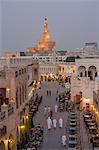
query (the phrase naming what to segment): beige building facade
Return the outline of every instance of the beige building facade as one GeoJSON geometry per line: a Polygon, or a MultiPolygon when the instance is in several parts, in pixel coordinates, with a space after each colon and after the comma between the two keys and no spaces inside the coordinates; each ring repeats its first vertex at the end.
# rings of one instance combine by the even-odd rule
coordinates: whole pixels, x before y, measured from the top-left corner
{"type": "Polygon", "coordinates": [[[22,125],[24,125],[24,117],[25,119],[27,115],[28,117],[28,105],[27,105],[30,99],[29,94],[32,90],[33,87],[29,85],[35,80],[38,80],[39,70],[39,68],[38,61],[34,59],[31,57],[17,57],[15,58],[8,58],[10,59],[2,58],[0,60],[0,111],[0,134],[1,148],[4,143],[5,146],[9,144],[14,150],[16,149],[16,144],[20,139],[20,130],[22,125]]]}
{"type": "Polygon", "coordinates": [[[97,58],[92,58],[94,59],[87,58],[89,59],[77,59],[76,62],[76,66],[77,70],[76,75],[72,75],[71,80],[71,98],[72,100],[77,102],[77,101],[79,102],[81,106],[81,110],[84,109],[86,110],[88,106],[90,110],[92,110],[98,119],[99,121],[99,59],[97,58]]]}

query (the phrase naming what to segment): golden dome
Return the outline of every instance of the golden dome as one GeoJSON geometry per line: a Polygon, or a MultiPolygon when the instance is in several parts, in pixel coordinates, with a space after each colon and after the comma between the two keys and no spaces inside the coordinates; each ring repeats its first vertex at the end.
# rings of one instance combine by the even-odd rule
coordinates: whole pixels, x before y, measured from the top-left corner
{"type": "Polygon", "coordinates": [[[41,39],[38,41],[38,49],[48,50],[53,48],[55,44],[56,43],[51,42],[50,32],[48,30],[48,25],[47,18],[45,18],[44,21],[44,28],[41,39]]]}
{"type": "Polygon", "coordinates": [[[42,39],[41,37],[42,41],[50,41],[50,33],[48,32],[43,32],[42,35],[42,39]]]}

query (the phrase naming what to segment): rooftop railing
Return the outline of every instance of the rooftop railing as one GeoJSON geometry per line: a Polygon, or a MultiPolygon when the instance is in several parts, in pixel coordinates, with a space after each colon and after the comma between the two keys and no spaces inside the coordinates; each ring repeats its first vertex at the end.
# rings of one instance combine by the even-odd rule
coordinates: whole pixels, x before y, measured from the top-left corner
{"type": "Polygon", "coordinates": [[[38,60],[36,59],[34,59],[30,56],[25,56],[23,57],[8,58],[0,58],[0,68],[3,68],[4,66],[7,67],[17,67],[21,65],[24,66],[31,64],[37,64],[38,62],[38,60]]]}

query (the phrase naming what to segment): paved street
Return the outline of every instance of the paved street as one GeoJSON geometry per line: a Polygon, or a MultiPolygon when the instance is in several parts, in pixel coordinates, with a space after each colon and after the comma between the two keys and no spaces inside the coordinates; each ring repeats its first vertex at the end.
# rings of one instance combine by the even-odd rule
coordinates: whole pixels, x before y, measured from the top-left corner
{"type": "MultiPolygon", "coordinates": [[[[57,90],[61,93],[65,91],[66,89],[60,85],[59,86],[57,82],[52,83],[50,82],[43,82],[41,87],[42,88],[38,90],[39,95],[43,95],[43,99],[42,102],[39,107],[39,110],[34,117],[34,124],[36,125],[40,123],[44,128],[44,137],[42,145],[41,150],[66,150],[68,146],[68,132],[65,130],[68,129],[68,112],[64,111],[65,112],[58,112],[57,115],[54,111],[54,105],[59,103],[56,100],[57,93],[56,95],[57,90]],[[44,116],[44,107],[46,106],[50,106],[53,112],[53,118],[55,118],[58,120],[61,116],[63,119],[63,128],[61,129],[59,128],[59,124],[57,123],[57,128],[55,129],[53,128],[49,131],[47,128],[47,118],[48,117],[44,116]],[[64,133],[67,137],[67,143],[65,149],[62,145],[61,142],[61,138],[64,133]],[[47,96],[47,90],[51,90],[52,93],[51,96],[47,96]]],[[[79,137],[78,139],[79,143],[81,139],[81,143],[80,145],[82,148],[82,150],[92,150],[92,145],[90,145],[88,137],[88,134],[85,125],[83,121],[83,118],[81,114],[80,115],[80,122],[77,124],[81,123],[80,124],[78,132],[79,137]]],[[[77,112],[75,113],[79,114],[79,111],[76,109],[77,112]]],[[[77,148],[80,149],[80,148],[81,147],[77,148]]]]}
{"type": "Polygon", "coordinates": [[[49,82],[50,83],[46,82],[46,84],[44,83],[42,83],[42,89],[39,90],[39,94],[43,95],[43,100],[39,108],[39,110],[35,116],[34,119],[34,123],[35,125],[39,123],[44,127],[44,138],[42,146],[42,150],[63,150],[67,148],[63,148],[61,144],[61,136],[65,134],[63,133],[66,133],[66,129],[65,128],[67,120],[67,117],[68,113],[64,112],[58,112],[57,114],[53,113],[53,119],[54,117],[58,120],[60,116],[63,118],[64,124],[62,129],[60,129],[57,123],[57,128],[55,129],[52,128],[50,131],[48,131],[46,121],[46,117],[44,115],[44,108],[45,104],[46,106],[50,105],[54,113],[54,105],[57,104],[56,99],[56,94],[57,88],[60,94],[61,92],[66,91],[64,90],[66,89],[61,86],[57,84],[59,83],[54,82],[53,84],[49,82]],[[52,93],[51,96],[47,96],[46,92],[47,88],[49,91],[50,89],[52,93]]]}

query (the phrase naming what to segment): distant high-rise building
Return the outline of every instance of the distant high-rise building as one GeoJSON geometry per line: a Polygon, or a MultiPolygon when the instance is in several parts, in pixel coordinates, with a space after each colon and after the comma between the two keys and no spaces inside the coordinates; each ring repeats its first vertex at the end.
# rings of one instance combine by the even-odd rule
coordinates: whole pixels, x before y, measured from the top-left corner
{"type": "Polygon", "coordinates": [[[96,48],[97,50],[97,42],[88,42],[84,44],[86,45],[84,46],[91,46],[92,48],[92,46],[96,48]]]}

